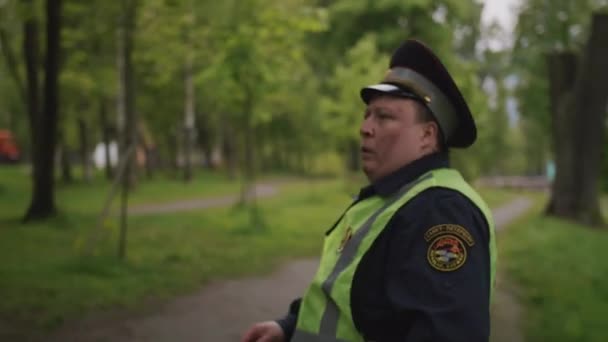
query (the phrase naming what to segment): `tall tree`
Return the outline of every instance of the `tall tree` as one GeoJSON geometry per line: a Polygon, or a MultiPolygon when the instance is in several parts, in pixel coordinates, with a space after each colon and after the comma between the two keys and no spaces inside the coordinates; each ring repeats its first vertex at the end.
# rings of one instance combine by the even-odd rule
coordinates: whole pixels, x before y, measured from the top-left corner
{"type": "Polygon", "coordinates": [[[544,170],[548,159],[556,158],[550,155],[553,150],[551,136],[551,105],[549,99],[549,78],[546,54],[554,52],[581,51],[588,33],[592,11],[607,9],[605,0],[583,0],[579,1],[559,0],[552,1],[540,0],[525,0],[520,2],[517,24],[515,28],[515,39],[512,55],[512,67],[517,80],[516,96],[526,136],[535,138],[526,140],[526,147],[529,163],[528,172],[539,172],[544,170]]]}
{"type": "Polygon", "coordinates": [[[184,122],[183,126],[184,130],[184,179],[187,183],[192,180],[192,153],[194,141],[195,117],[195,108],[194,57],[192,32],[195,19],[192,11],[194,10],[193,1],[190,1],[187,8],[191,9],[187,18],[187,25],[183,33],[184,37],[184,43],[186,47],[184,65],[184,122]]]}
{"type": "Polygon", "coordinates": [[[586,224],[598,225],[603,222],[599,204],[599,180],[601,166],[602,149],[597,147],[604,146],[605,124],[608,100],[608,95],[602,84],[608,77],[608,44],[605,44],[605,38],[608,34],[608,14],[595,14],[592,21],[590,37],[580,59],[572,53],[566,52],[550,54],[548,60],[551,94],[552,126],[554,141],[554,152],[556,160],[556,177],[552,189],[551,199],[547,211],[550,214],[574,219],[586,224]]]}
{"type": "MultiPolygon", "coordinates": [[[[57,133],[59,88],[58,84],[60,49],[61,13],[61,0],[46,0],[46,53],[44,65],[44,107],[39,107],[38,62],[39,55],[38,40],[38,22],[32,11],[25,23],[24,51],[26,58],[28,80],[29,110],[33,156],[33,187],[31,203],[24,217],[25,221],[47,218],[54,215],[56,211],[54,196],[54,162],[57,133]]],[[[31,9],[34,4],[31,0],[26,1],[31,9]]]]}
{"type": "Polygon", "coordinates": [[[122,12],[120,19],[118,35],[119,51],[118,61],[119,67],[119,88],[120,90],[119,113],[124,119],[122,158],[126,158],[125,163],[125,168],[121,176],[122,180],[121,226],[120,233],[118,255],[123,260],[126,256],[127,230],[127,207],[129,191],[133,186],[133,182],[137,145],[135,102],[135,95],[133,73],[133,66],[132,55],[134,43],[133,39],[134,35],[138,0],[122,0],[122,12]]]}
{"type": "MultiPolygon", "coordinates": [[[[89,180],[92,175],[89,155],[93,144],[100,137],[106,147],[109,145],[111,126],[108,119],[107,104],[110,98],[116,95],[116,48],[112,33],[116,30],[116,23],[108,18],[114,18],[119,14],[118,4],[94,0],[85,3],[75,0],[64,0],[63,10],[62,45],[64,56],[62,60],[62,73],[60,78],[62,113],[59,127],[64,136],[64,146],[72,151],[77,151],[82,168],[84,181],[89,180]]],[[[106,164],[109,168],[112,164],[106,160],[106,164]]]]}
{"type": "MultiPolygon", "coordinates": [[[[600,171],[593,152],[601,145],[587,146],[589,139],[599,142],[606,129],[595,115],[603,115],[604,108],[592,114],[587,112],[574,122],[571,115],[576,115],[582,107],[593,111],[601,98],[591,86],[588,68],[594,68],[601,73],[602,67],[595,65],[593,54],[598,53],[604,43],[598,41],[598,46],[592,48],[591,20],[593,11],[606,11],[608,4],[602,0],[567,1],[563,0],[549,2],[542,0],[527,0],[522,2],[518,19],[513,57],[518,83],[517,93],[523,120],[528,129],[527,150],[534,155],[548,154],[538,151],[539,147],[550,150],[556,165],[556,178],[553,185],[553,195],[547,212],[589,223],[597,222],[597,206],[593,198],[597,192],[597,176],[592,175],[600,171]],[[604,131],[597,135],[592,127],[588,135],[582,122],[595,125],[604,131]],[[581,103],[579,97],[583,88],[587,90],[581,98],[594,99],[592,103],[581,103]],[[595,170],[587,169],[587,164],[595,170]]],[[[545,161],[534,168],[543,169],[545,161]]]]}

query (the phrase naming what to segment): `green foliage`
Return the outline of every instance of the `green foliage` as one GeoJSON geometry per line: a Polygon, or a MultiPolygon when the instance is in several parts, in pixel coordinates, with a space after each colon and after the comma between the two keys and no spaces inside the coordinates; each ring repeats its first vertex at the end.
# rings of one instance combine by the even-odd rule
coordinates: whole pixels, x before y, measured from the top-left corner
{"type": "MultiPolygon", "coordinates": [[[[279,149],[288,155],[300,155],[312,160],[324,153],[342,152],[358,135],[359,116],[364,108],[358,94],[361,87],[379,80],[388,66],[388,56],[405,38],[420,38],[435,50],[453,73],[480,124],[480,139],[474,155],[455,155],[455,163],[471,177],[487,172],[487,164],[502,168],[495,158],[507,149],[496,124],[504,115],[490,109],[486,95],[479,89],[483,78],[478,77],[493,62],[479,59],[474,52],[480,36],[479,20],[482,4],[477,1],[456,1],[338,0],[326,2],[308,0],[266,1],[255,0],[235,1],[149,0],[138,3],[134,57],[136,92],[136,108],[143,126],[165,160],[171,155],[183,127],[185,90],[184,74],[188,61],[192,59],[196,90],[197,121],[204,123],[199,134],[212,147],[220,146],[220,136],[229,134],[242,155],[243,130],[249,119],[257,138],[256,147],[268,163],[279,149]]],[[[100,139],[100,106],[105,103],[111,125],[115,123],[115,105],[117,88],[116,43],[117,18],[120,13],[119,4],[95,2],[91,5],[71,0],[65,3],[62,35],[64,54],[61,77],[62,134],[72,149],[78,142],[77,119],[84,119],[92,129],[89,134],[94,142],[100,139]]],[[[11,29],[16,33],[20,32],[19,19],[11,29]]],[[[0,81],[0,88],[12,86],[6,82],[0,81]]]]}
{"type": "Polygon", "coordinates": [[[362,119],[365,105],[360,97],[359,92],[363,86],[379,82],[388,65],[388,56],[382,54],[377,51],[376,39],[374,35],[365,36],[347,52],[343,61],[336,66],[333,76],[329,82],[329,94],[321,99],[321,105],[324,118],[322,126],[328,137],[335,139],[338,145],[344,148],[350,141],[357,140],[359,136],[358,129],[362,119]]]}
{"type": "MultiPolygon", "coordinates": [[[[59,127],[66,144],[73,148],[79,145],[77,119],[83,119],[90,129],[87,133],[93,142],[99,139],[101,131],[101,123],[98,113],[102,102],[106,102],[106,106],[112,108],[109,99],[113,98],[117,90],[117,74],[115,70],[116,53],[115,40],[107,38],[116,36],[116,21],[106,19],[116,16],[119,10],[116,4],[105,3],[100,1],[85,3],[78,1],[66,1],[63,7],[62,45],[62,67],[60,75],[60,100],[61,122],[59,127]]],[[[107,115],[112,118],[116,115],[107,115]]]]}
{"type": "Polygon", "coordinates": [[[254,128],[260,132],[280,131],[293,137],[292,145],[307,146],[304,141],[318,135],[315,131],[316,124],[314,103],[307,100],[318,95],[316,79],[309,77],[310,69],[304,57],[305,46],[302,41],[307,33],[324,29],[324,12],[301,1],[284,1],[271,4],[258,1],[225,1],[221,2],[167,1],[158,0],[144,3],[140,10],[136,57],[142,94],[163,94],[163,104],[154,96],[141,96],[141,107],[155,136],[164,136],[160,141],[170,141],[181,126],[184,99],[184,68],[187,58],[193,57],[198,117],[208,125],[205,135],[213,143],[218,139],[220,127],[228,125],[236,126],[235,140],[239,142],[243,118],[251,116],[254,128]]]}
{"type": "Polygon", "coordinates": [[[461,171],[466,178],[470,179],[474,179],[484,172],[489,172],[490,158],[496,156],[494,146],[488,143],[489,133],[496,129],[491,113],[488,109],[489,105],[485,94],[481,91],[480,82],[477,76],[477,66],[473,63],[461,60],[455,62],[453,67],[451,68],[453,76],[465,98],[469,106],[477,125],[479,134],[478,139],[474,145],[469,149],[465,150],[460,150],[456,149],[452,150],[452,156],[453,166],[461,171]]]}
{"type": "Polygon", "coordinates": [[[22,69],[24,63],[19,54],[22,45],[21,20],[25,15],[23,5],[19,2],[14,0],[0,1],[0,29],[4,34],[7,40],[6,45],[0,44],[0,128],[12,130],[19,144],[23,149],[27,149],[29,146],[27,131],[28,131],[27,124],[25,117],[26,110],[24,100],[20,91],[17,87],[17,82],[13,76],[15,72],[19,78],[21,86],[25,87],[24,73],[22,69]],[[14,67],[9,65],[9,61],[6,59],[7,54],[12,54],[17,65],[14,67]]]}
{"type": "MultiPolygon", "coordinates": [[[[525,324],[527,340],[534,341],[605,341],[605,322],[602,314],[608,310],[608,287],[605,280],[608,275],[608,266],[598,254],[608,242],[608,236],[605,231],[592,229],[556,219],[543,217],[538,215],[511,226],[500,242],[504,260],[508,271],[521,286],[523,299],[526,309],[525,324]]],[[[608,215],[608,205],[604,210],[608,215]]]]}

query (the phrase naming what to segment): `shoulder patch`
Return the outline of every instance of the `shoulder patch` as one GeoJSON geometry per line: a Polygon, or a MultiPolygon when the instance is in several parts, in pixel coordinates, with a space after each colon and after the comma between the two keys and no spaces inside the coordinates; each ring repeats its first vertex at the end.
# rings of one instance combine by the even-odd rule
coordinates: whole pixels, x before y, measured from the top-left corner
{"type": "Polygon", "coordinates": [[[449,224],[444,224],[432,227],[426,232],[424,237],[427,242],[430,242],[427,252],[427,259],[430,265],[437,270],[446,272],[456,270],[466,263],[467,255],[467,248],[465,243],[471,248],[475,243],[470,233],[463,227],[459,225],[449,224]]]}

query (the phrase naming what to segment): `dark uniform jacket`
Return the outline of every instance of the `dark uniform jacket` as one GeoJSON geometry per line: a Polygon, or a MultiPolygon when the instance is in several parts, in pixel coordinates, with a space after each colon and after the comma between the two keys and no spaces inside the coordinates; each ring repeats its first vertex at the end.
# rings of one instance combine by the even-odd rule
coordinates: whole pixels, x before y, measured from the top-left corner
{"type": "MultiPolygon", "coordinates": [[[[354,324],[367,340],[375,341],[438,342],[454,342],[461,341],[474,342],[489,341],[490,262],[489,251],[489,231],[488,224],[481,212],[467,197],[453,190],[436,187],[420,193],[398,210],[363,257],[355,272],[351,292],[351,307],[354,324]],[[427,257],[431,242],[425,241],[425,234],[430,228],[443,224],[454,224],[465,228],[473,236],[474,246],[468,246],[466,259],[461,267],[452,271],[441,271],[431,266],[427,257]]],[[[353,204],[372,196],[389,196],[427,171],[450,166],[447,153],[437,153],[417,160],[376,182],[362,189],[353,204]]],[[[288,315],[278,321],[290,341],[296,325],[301,298],[291,303],[288,315]]]]}

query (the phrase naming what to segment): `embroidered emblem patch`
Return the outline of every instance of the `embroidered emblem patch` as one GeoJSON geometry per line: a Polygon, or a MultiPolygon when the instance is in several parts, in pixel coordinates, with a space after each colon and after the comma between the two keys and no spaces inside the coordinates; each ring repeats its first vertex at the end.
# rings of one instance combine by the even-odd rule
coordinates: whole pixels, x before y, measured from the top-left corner
{"type": "Polygon", "coordinates": [[[458,269],[465,263],[467,256],[467,252],[463,242],[457,237],[453,235],[445,235],[437,238],[432,242],[428,249],[427,258],[432,267],[440,271],[452,271],[458,269]]]}
{"type": "Polygon", "coordinates": [[[349,226],[346,231],[344,236],[341,241],[341,242],[337,250],[338,253],[341,253],[346,245],[350,240],[352,237],[352,227],[349,226]]]}
{"type": "Polygon", "coordinates": [[[425,234],[425,240],[430,243],[427,253],[427,259],[431,266],[440,271],[453,271],[461,267],[466,262],[467,256],[467,249],[465,242],[471,248],[475,243],[470,233],[463,226],[448,224],[431,227],[425,234]]]}

